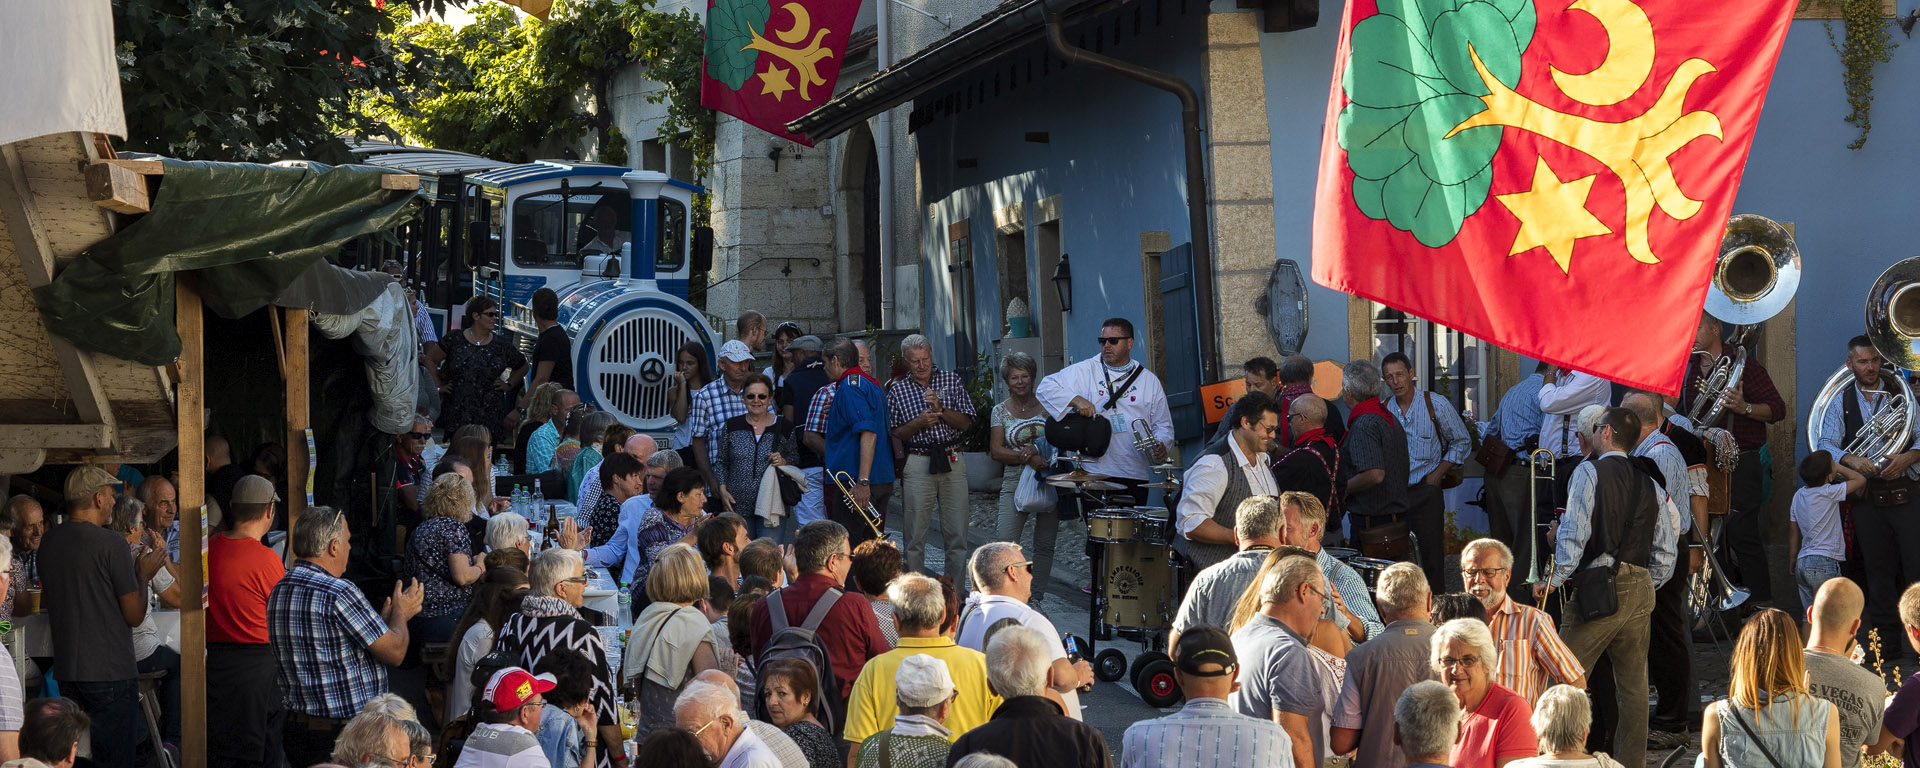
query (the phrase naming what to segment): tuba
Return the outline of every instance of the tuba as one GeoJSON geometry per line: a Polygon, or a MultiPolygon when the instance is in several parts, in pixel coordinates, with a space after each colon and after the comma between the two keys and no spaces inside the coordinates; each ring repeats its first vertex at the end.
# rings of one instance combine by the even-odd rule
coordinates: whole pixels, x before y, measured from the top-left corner
{"type": "Polygon", "coordinates": [[[1746,361],[1745,338],[1750,328],[1779,313],[1792,300],[1800,278],[1801,263],[1798,246],[1783,225],[1756,214],[1737,214],[1728,221],[1704,307],[1706,313],[1738,329],[1731,344],[1736,348],[1731,356],[1710,361],[1688,417],[1696,430],[1712,426],[1723,413],[1722,396],[1739,385],[1746,361]]]}
{"type": "MultiPolygon", "coordinates": [[[[1920,366],[1920,289],[1920,256],[1899,262],[1885,270],[1869,292],[1866,307],[1867,335],[1878,353],[1890,364],[1881,371],[1881,384],[1891,399],[1858,429],[1853,440],[1843,447],[1843,453],[1869,459],[1877,469],[1883,470],[1892,456],[1910,447],[1914,436],[1914,396],[1905,372],[1920,366]]],[[[1816,450],[1824,436],[1820,417],[1856,378],[1844,366],[1828,378],[1813,403],[1808,433],[1809,450],[1816,450]]]]}

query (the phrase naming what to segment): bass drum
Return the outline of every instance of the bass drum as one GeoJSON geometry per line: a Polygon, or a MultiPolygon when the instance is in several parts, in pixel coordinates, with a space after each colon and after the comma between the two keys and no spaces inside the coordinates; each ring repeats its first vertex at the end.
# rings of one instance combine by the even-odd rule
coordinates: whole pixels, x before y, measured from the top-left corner
{"type": "Polygon", "coordinates": [[[1150,545],[1143,542],[1104,545],[1105,585],[1103,623],[1114,627],[1161,629],[1167,627],[1180,602],[1174,571],[1167,547],[1150,545]]]}

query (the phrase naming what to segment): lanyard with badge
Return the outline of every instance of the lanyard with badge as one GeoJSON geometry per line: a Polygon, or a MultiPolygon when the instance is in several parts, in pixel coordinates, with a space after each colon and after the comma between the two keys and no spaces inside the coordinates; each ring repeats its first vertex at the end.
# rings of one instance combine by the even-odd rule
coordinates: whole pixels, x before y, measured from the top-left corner
{"type": "Polygon", "coordinates": [[[1101,410],[1112,411],[1105,416],[1111,422],[1114,434],[1127,434],[1132,430],[1125,415],[1119,412],[1117,407],[1122,397],[1145,370],[1137,363],[1132,364],[1130,372],[1121,381],[1119,387],[1115,387],[1108,368],[1103,362],[1100,367],[1107,390],[1109,394],[1107,403],[1101,410]]]}

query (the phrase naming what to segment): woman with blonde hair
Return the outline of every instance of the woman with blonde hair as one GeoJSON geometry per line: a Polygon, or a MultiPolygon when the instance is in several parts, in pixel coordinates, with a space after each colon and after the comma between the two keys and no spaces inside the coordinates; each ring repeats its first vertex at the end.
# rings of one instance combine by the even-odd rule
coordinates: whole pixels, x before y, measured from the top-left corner
{"type": "MultiPolygon", "coordinates": [[[[706,600],[710,584],[701,556],[691,544],[679,543],[663,548],[645,580],[645,593],[651,601],[636,619],[627,643],[622,675],[624,680],[637,682],[641,715],[636,727],[637,733],[674,725],[674,701],[684,685],[700,672],[718,668],[718,646],[711,623],[698,603],[706,600]]],[[[721,670],[731,675],[734,670],[721,670]]]]}
{"type": "Polygon", "coordinates": [[[405,559],[405,572],[422,584],[424,593],[420,613],[410,621],[409,635],[418,642],[446,642],[471,598],[474,584],[484,573],[482,557],[476,556],[466,524],[473,516],[473,492],[470,484],[456,474],[446,474],[435,480],[429,488],[426,501],[421,510],[423,520],[408,536],[405,559]]]}
{"type": "Polygon", "coordinates": [[[1809,693],[1801,641],[1794,619],[1778,609],[1764,609],[1748,620],[1738,638],[1731,661],[1728,698],[1708,704],[1704,714],[1701,764],[1709,768],[1763,766],[1820,766],[1838,768],[1841,764],[1838,720],[1832,704],[1809,693]]]}
{"type": "Polygon", "coordinates": [[[516,432],[515,448],[520,460],[520,469],[523,474],[543,474],[553,467],[554,452],[560,442],[559,421],[565,414],[560,409],[562,388],[558,383],[549,381],[534,389],[529,397],[524,420],[516,432]]]}

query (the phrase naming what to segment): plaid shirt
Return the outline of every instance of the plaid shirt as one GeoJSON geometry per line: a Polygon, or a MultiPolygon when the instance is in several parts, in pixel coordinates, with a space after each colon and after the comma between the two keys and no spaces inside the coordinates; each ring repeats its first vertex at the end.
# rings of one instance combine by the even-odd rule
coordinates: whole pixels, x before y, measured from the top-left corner
{"type": "Polygon", "coordinates": [[[356,585],[332,575],[310,561],[297,560],[270,593],[266,606],[270,643],[275,656],[283,702],[290,711],[343,720],[357,714],[365,702],[388,691],[386,668],[368,652],[370,645],[389,630],[356,585]]]}
{"type": "Polygon", "coordinates": [[[803,428],[804,431],[819,433],[825,435],[827,428],[827,423],[837,387],[830,384],[817,391],[811,400],[803,428]]]}
{"type": "MultiPolygon", "coordinates": [[[[925,393],[930,389],[937,391],[943,408],[959,411],[977,419],[977,414],[964,388],[964,381],[955,373],[934,368],[928,386],[922,386],[910,376],[895,380],[887,390],[888,428],[893,430],[922,415],[928,408],[925,393]]],[[[910,440],[910,446],[916,449],[949,448],[960,443],[962,433],[943,421],[914,434],[910,440]]]]}
{"type": "Polygon", "coordinates": [[[724,378],[718,378],[693,393],[688,419],[693,426],[692,437],[702,437],[707,439],[706,451],[710,467],[717,459],[719,446],[718,438],[727,419],[748,413],[741,393],[728,387],[724,378]]]}

